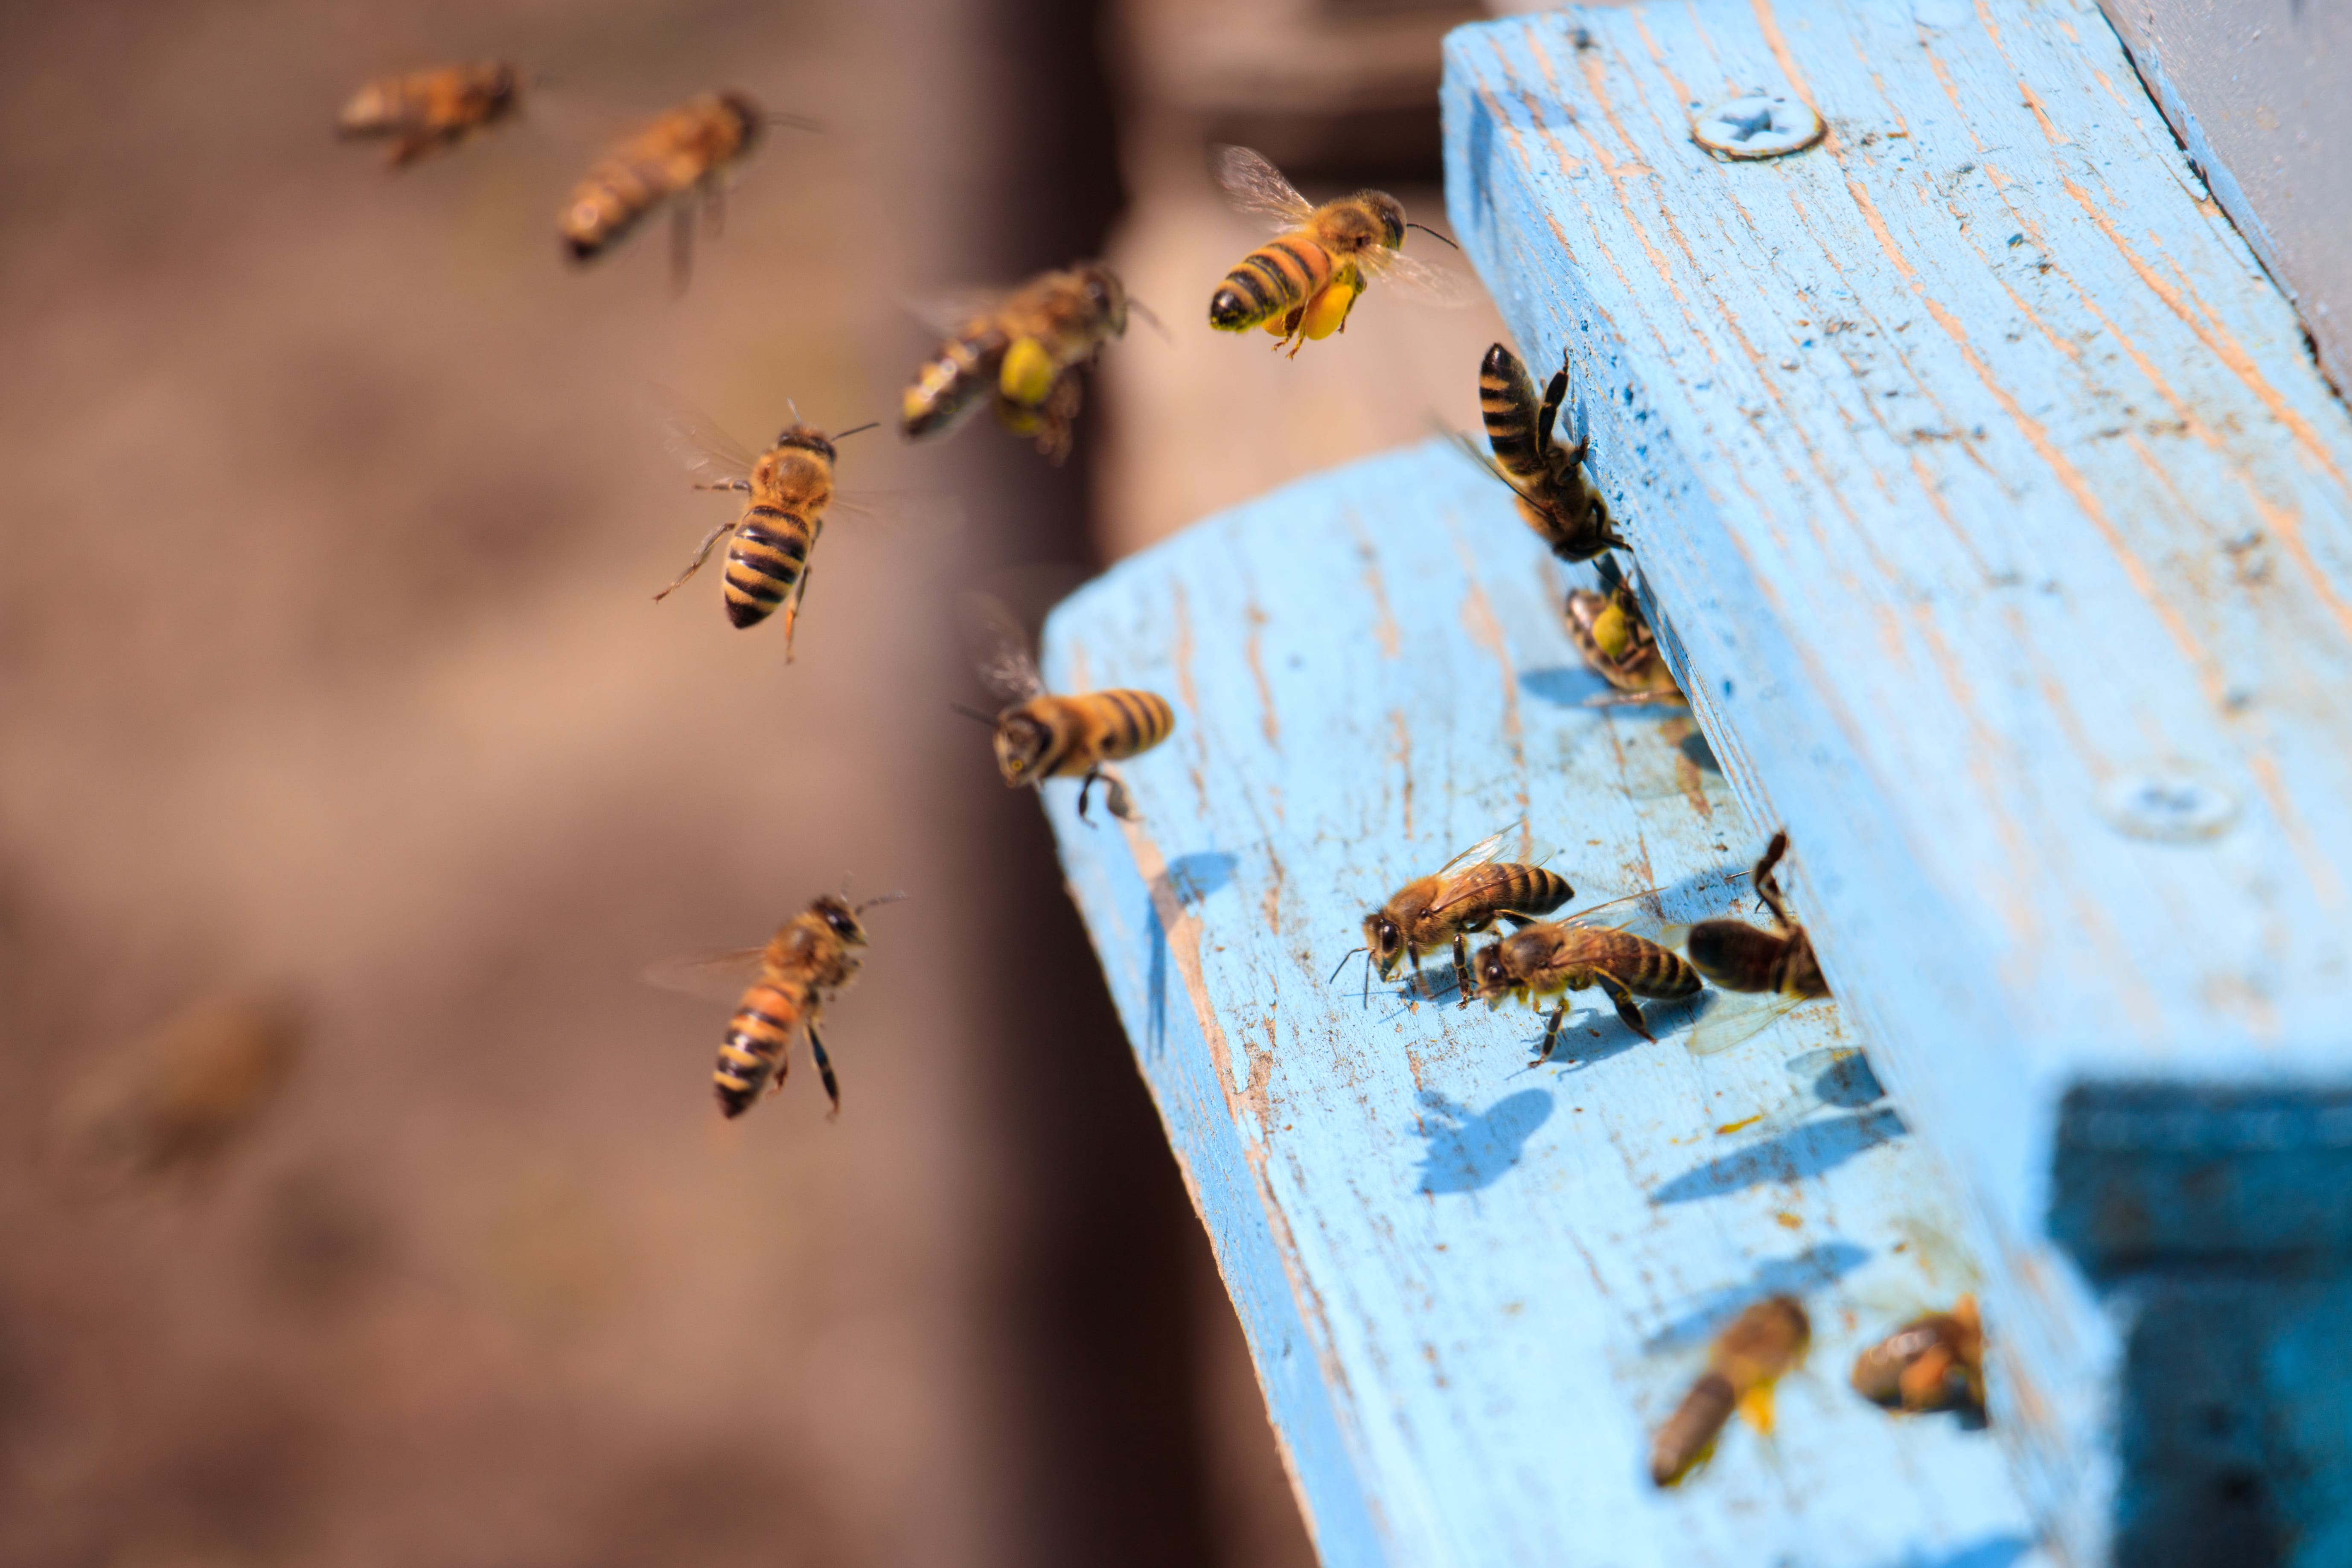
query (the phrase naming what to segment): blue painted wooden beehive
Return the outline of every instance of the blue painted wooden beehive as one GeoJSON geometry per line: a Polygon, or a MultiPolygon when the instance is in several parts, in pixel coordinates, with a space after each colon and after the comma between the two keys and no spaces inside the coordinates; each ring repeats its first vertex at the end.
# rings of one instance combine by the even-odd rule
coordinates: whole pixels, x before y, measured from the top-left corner
{"type": "Polygon", "coordinates": [[[2343,1348],[2352,1158],[2352,422],[2311,366],[2294,317],[2175,147],[2098,11],[2083,3],[1700,4],[1550,14],[1455,33],[1445,83],[1450,216],[1533,366],[1570,362],[1572,405],[1695,718],[1597,709],[1557,612],[1566,584],[1495,483],[1437,443],[1323,477],[1202,523],[1077,595],[1048,624],[1048,676],[1060,687],[1141,684],[1177,702],[1178,735],[1126,770],[1143,821],[1088,827],[1049,795],[1070,878],[1240,1310],[1319,1550],[1330,1563],[1966,1564],[2352,1562],[2352,1400],[2343,1348]],[[1654,887],[1672,920],[1727,912],[1764,832],[1790,827],[1797,900],[1839,998],[1701,1055],[1717,1003],[1662,1013],[1652,1046],[1594,1008],[1573,1018],[1570,1059],[1530,1069],[1531,1016],[1461,1010],[1328,979],[1368,907],[1499,826],[1520,823],[1589,904],[1654,887]],[[1653,1492],[1641,1457],[1722,1321],[1773,1290],[1802,1296],[1816,1325],[1811,1370],[1786,1384],[1771,1436],[1739,1430],[1682,1490],[1653,1492]],[[1979,1286],[1993,1339],[1991,1431],[1880,1414],[1843,1386],[1852,1353],[1898,1318],[1979,1286]],[[1768,162],[1719,158],[1691,136],[1710,105],[1759,91],[1816,106],[1829,129],[1817,146],[1768,162]],[[1828,1069],[1859,1043],[1877,1078],[1828,1069]]]}

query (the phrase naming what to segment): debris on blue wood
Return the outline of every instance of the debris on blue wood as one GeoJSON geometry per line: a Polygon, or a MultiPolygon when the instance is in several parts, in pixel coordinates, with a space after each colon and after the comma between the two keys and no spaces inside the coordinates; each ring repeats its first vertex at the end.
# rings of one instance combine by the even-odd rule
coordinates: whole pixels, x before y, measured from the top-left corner
{"type": "MultiPolygon", "coordinates": [[[[1958,1178],[1988,1276],[1996,1419],[2037,1513],[2075,1563],[2344,1562],[2352,1531],[2343,1458],[2352,1427],[2352,1373],[2284,1328],[2275,1355],[2261,1337],[2347,1291],[2352,1115],[2352,422],[2311,364],[2295,316],[2191,171],[2099,12],[2084,0],[1706,2],[1564,12],[1460,29],[1448,41],[1445,94],[1449,214],[1533,366],[1570,360],[1574,418],[1639,563],[1642,592],[1706,731],[1753,818],[1789,824],[1822,965],[1910,1126],[1958,1178]],[[1829,129],[1809,150],[1728,162],[1692,140],[1709,104],[1760,94],[1810,104],[1829,129]],[[2178,1366],[2184,1323],[2237,1338],[2178,1366]]],[[[1378,747],[1378,716],[1353,711],[1363,748],[1378,747]]]]}
{"type": "Polygon", "coordinates": [[[1655,887],[1671,921],[1754,910],[1740,877],[1762,845],[1688,721],[1673,710],[1587,707],[1606,687],[1580,667],[1559,615],[1568,579],[1515,514],[1508,492],[1441,443],[1336,471],[1216,518],[1118,567],[1056,610],[1046,628],[1047,679],[1055,689],[1137,685],[1168,695],[1181,714],[1171,741],[1123,766],[1140,821],[1080,823],[1072,786],[1045,793],[1072,886],[1238,1308],[1320,1553],[1328,1564],[2007,1567],[2041,1560],[1999,1444],[1949,1416],[1891,1417],[1845,1386],[1853,1355],[1915,1312],[1948,1304],[1974,1278],[1945,1177],[1850,1051],[1856,1043],[1833,1004],[1811,1004],[1740,1039],[1765,1016],[1732,996],[1649,1010],[1658,1044],[1634,1037],[1594,993],[1580,994],[1559,1060],[1531,1069],[1540,1016],[1424,1001],[1352,969],[1332,978],[1370,907],[1500,826],[1575,887],[1568,914],[1655,887]],[[1646,1478],[1650,1436],[1702,1368],[1708,1338],[1753,1300],[1783,1290],[1801,1297],[1814,1326],[1808,1367],[1782,1383],[1771,1436],[1735,1425],[1706,1469],[1667,1493],[1646,1478]]]}

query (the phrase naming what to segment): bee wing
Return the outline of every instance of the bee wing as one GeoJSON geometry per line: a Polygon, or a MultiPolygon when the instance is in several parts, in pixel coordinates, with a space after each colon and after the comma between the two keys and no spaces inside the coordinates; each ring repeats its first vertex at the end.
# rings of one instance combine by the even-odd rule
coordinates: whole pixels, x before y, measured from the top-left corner
{"type": "Polygon", "coordinates": [[[977,671],[983,683],[998,695],[1013,702],[1026,701],[1045,692],[1024,628],[1002,600],[975,593],[963,595],[962,611],[977,671]]]}
{"type": "Polygon", "coordinates": [[[1563,916],[1567,923],[1590,929],[1622,931],[1668,947],[1678,946],[1688,927],[1666,921],[1657,903],[1658,889],[1651,888],[1563,916]]]}
{"type": "Polygon", "coordinates": [[[1457,308],[1469,304],[1475,294],[1461,273],[1381,246],[1370,247],[1358,259],[1358,267],[1369,279],[1376,279],[1420,301],[1444,308],[1457,308]]]}
{"type": "Polygon", "coordinates": [[[1240,211],[1271,220],[1285,227],[1295,226],[1311,216],[1315,209],[1271,163],[1250,148],[1228,145],[1219,149],[1216,164],[1218,179],[1232,204],[1240,211]]]}
{"type": "Polygon", "coordinates": [[[1737,993],[1709,987],[1709,1005],[1695,1024],[1685,1044],[1693,1056],[1716,1055],[1753,1037],[1807,1003],[1826,999],[1796,997],[1776,993],[1737,993]]]}
{"type": "Polygon", "coordinates": [[[644,984],[710,1001],[737,1002],[759,973],[764,946],[742,949],[697,952],[670,957],[648,965],[639,975],[644,984]]]}
{"type": "Polygon", "coordinates": [[[959,286],[904,298],[900,302],[902,308],[922,324],[945,337],[956,335],[975,320],[993,314],[1014,291],[1006,287],[959,286]]]}
{"type": "Polygon", "coordinates": [[[1433,417],[1431,424],[1442,435],[1449,438],[1454,447],[1472,462],[1523,499],[1528,499],[1517,482],[1500,467],[1487,452],[1481,450],[1474,437],[1449,426],[1441,420],[1433,417]]]}
{"type": "Polygon", "coordinates": [[[877,526],[881,531],[894,535],[915,534],[929,542],[961,531],[968,519],[960,498],[936,491],[858,489],[836,493],[828,511],[831,515],[849,516],[877,526]]]}
{"type": "Polygon", "coordinates": [[[1512,824],[1463,850],[1439,868],[1438,876],[1457,870],[1467,871],[1494,860],[1500,852],[1506,841],[1520,825],[1512,824]]]}
{"type": "Polygon", "coordinates": [[[657,385],[651,388],[648,395],[663,425],[666,447],[673,458],[702,482],[716,485],[747,478],[757,458],[731,437],[712,418],[677,392],[657,385]]]}

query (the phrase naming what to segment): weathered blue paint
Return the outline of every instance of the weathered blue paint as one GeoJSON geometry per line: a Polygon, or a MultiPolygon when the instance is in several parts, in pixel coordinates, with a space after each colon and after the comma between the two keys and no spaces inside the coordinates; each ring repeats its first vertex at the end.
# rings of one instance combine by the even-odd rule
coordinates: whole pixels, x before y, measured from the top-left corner
{"type": "Polygon", "coordinates": [[[2242,1560],[2328,1562],[2352,1515],[2326,1475],[2352,1433],[2352,1377],[2292,1334],[2265,1375],[2207,1378],[2209,1440],[2132,1425],[2191,1408],[2158,1389],[2177,1321],[2240,1333],[2211,1365],[2252,1365],[2265,1324],[2302,1320],[2283,1282],[2263,1310],[2208,1310],[2217,1261],[2245,1279],[2292,1267],[2332,1300],[2347,1264],[2346,1089],[2352,1079],[2352,423],[2311,366],[2294,314],[2183,160],[2099,13],[2086,3],[1751,4],[1586,10],[1461,30],[1448,44],[1449,212],[1533,364],[1568,352],[1594,468],[1636,549],[1643,589],[1738,796],[1792,831],[1823,964],[1910,1122],[1962,1183],[1991,1282],[1998,1416],[2036,1509],[2077,1561],[2187,1562],[2183,1510],[2234,1508],[2242,1560]],[[1822,146],[1766,163],[1720,163],[1689,142],[1689,110],[1737,90],[1791,91],[1830,122],[1822,146]]]}
{"type": "MultiPolygon", "coordinates": [[[[1494,480],[1436,444],[1340,470],[1201,524],[1075,595],[1048,622],[1046,674],[1057,689],[1137,684],[1177,704],[1179,729],[1166,745],[1124,766],[1141,822],[1079,824],[1071,784],[1045,792],[1071,882],[1234,1295],[1324,1561],[1337,1564],[2011,1566],[2028,1561],[2031,1524],[1996,1442],[1946,1417],[1890,1418],[1844,1385],[1853,1354],[1906,1314],[1968,1289],[1970,1272],[1942,1175],[1865,1072],[1822,1054],[1853,1044],[1833,1005],[1814,1005],[1717,1054],[1691,1054],[1692,1008],[1651,1010],[1662,1043],[1644,1045],[1583,993],[1562,1062],[1529,1070],[1538,1016],[1408,1001],[1354,969],[1330,979],[1369,906],[1494,829],[1519,821],[1577,889],[1573,910],[1656,885],[1675,921],[1729,911],[1759,842],[1685,719],[1584,706],[1602,685],[1580,668],[1558,613],[1565,582],[1494,480]],[[1808,1369],[1783,1383],[1775,1436],[1738,1429],[1683,1490],[1658,1495],[1644,1476],[1649,1435],[1697,1372],[1711,1332],[1759,1293],[1801,1293],[1817,1334],[1808,1369]]],[[[1695,1024],[1721,1028],[1721,1002],[1695,1024]]]]}

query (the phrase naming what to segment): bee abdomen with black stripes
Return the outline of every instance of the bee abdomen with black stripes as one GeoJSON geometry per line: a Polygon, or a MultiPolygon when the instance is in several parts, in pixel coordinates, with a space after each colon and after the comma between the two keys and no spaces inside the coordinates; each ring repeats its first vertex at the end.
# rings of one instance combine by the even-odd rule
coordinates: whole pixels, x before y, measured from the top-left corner
{"type": "Polygon", "coordinates": [[[724,599],[730,622],[740,628],[756,625],[773,613],[796,584],[805,570],[814,531],[804,520],[776,507],[757,503],[749,509],[730,547],[724,578],[724,599]]]}
{"type": "Polygon", "coordinates": [[[1482,363],[1478,384],[1484,424],[1496,461],[1507,473],[1527,484],[1548,477],[1537,426],[1540,405],[1522,363],[1500,342],[1491,345],[1482,363]]]}
{"type": "Polygon", "coordinates": [[[754,984],[731,1021],[719,1054],[714,1077],[716,1094],[724,1116],[740,1116],[785,1067],[790,1045],[805,1011],[805,997],[794,988],[768,980],[754,984]]]}
{"type": "Polygon", "coordinates": [[[1248,256],[1229,272],[1210,303],[1210,324],[1218,330],[1244,331],[1303,306],[1328,283],[1336,268],[1331,256],[1304,233],[1281,236],[1248,256]]]}
{"type": "Polygon", "coordinates": [[[1156,746],[1171,732],[1175,718],[1170,703],[1152,692],[1129,689],[1114,689],[1091,694],[1091,700],[1104,705],[1110,721],[1101,752],[1105,760],[1122,760],[1156,746]]]}

